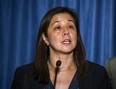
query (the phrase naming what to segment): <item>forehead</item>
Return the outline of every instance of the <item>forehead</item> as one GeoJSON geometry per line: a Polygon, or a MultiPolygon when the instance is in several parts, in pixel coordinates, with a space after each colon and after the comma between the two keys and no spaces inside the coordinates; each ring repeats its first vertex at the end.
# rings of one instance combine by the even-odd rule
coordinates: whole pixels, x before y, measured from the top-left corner
{"type": "Polygon", "coordinates": [[[51,22],[59,20],[58,21],[62,20],[60,21],[65,20],[74,20],[72,16],[70,14],[66,13],[60,13],[55,15],[54,15],[52,19],[51,18],[51,22]]]}

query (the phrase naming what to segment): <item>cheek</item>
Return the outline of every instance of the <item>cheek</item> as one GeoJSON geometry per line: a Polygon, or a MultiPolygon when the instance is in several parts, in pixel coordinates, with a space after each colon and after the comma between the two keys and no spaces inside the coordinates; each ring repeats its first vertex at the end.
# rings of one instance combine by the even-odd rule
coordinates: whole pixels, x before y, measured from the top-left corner
{"type": "Polygon", "coordinates": [[[76,46],[77,42],[77,34],[76,33],[72,35],[73,41],[76,46]]]}
{"type": "Polygon", "coordinates": [[[59,35],[54,34],[50,34],[48,38],[49,43],[50,43],[54,44],[52,43],[56,44],[56,42],[60,39],[59,36],[59,35]]]}
{"type": "Polygon", "coordinates": [[[71,36],[72,36],[73,39],[77,39],[77,33],[76,32],[72,32],[71,36]]]}

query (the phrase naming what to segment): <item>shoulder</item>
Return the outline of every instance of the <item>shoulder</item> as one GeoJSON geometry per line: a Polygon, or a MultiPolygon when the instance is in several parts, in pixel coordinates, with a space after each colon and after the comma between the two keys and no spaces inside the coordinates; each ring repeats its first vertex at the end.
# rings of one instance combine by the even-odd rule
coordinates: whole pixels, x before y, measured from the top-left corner
{"type": "Polygon", "coordinates": [[[116,74],[116,57],[112,57],[114,58],[110,58],[109,61],[108,59],[105,65],[105,67],[110,77],[111,78],[115,76],[116,74]]]}
{"type": "Polygon", "coordinates": [[[26,72],[33,73],[35,70],[34,63],[29,63],[31,64],[26,64],[19,67],[17,67],[16,71],[21,72],[26,72]]]}
{"type": "Polygon", "coordinates": [[[29,63],[31,64],[28,64],[18,67],[15,72],[14,77],[12,84],[11,89],[39,89],[37,88],[42,89],[43,89],[44,85],[40,84],[39,84],[37,80],[35,80],[35,70],[34,63],[29,63]]]}
{"type": "Polygon", "coordinates": [[[107,72],[104,66],[101,65],[93,62],[87,61],[88,67],[88,73],[87,71],[88,75],[92,75],[94,77],[98,78],[107,76],[107,72]]]}
{"type": "Polygon", "coordinates": [[[19,80],[24,80],[24,78],[28,76],[33,74],[35,72],[34,63],[29,63],[31,64],[26,64],[16,68],[14,76],[14,79],[19,80]]]}
{"type": "Polygon", "coordinates": [[[111,83],[107,73],[104,67],[104,66],[101,65],[93,62],[87,61],[86,62],[88,66],[88,69],[85,77],[81,80],[80,81],[80,86],[82,89],[86,89],[87,86],[88,88],[89,89],[113,89],[111,87],[111,83]]]}
{"type": "Polygon", "coordinates": [[[115,65],[116,63],[116,57],[112,57],[114,58],[109,58],[111,59],[107,60],[106,65],[115,65]]]}
{"type": "Polygon", "coordinates": [[[105,71],[105,67],[99,64],[93,62],[87,61],[88,66],[88,70],[95,71],[105,71]]]}
{"type": "Polygon", "coordinates": [[[31,78],[34,71],[34,63],[29,63],[31,64],[28,64],[18,67],[15,72],[12,84],[11,89],[20,89],[18,88],[23,89],[27,84],[27,82],[29,78],[31,78]]]}
{"type": "MultiPolygon", "coordinates": [[[[109,59],[108,59],[105,64],[105,67],[108,73],[111,73],[111,72],[114,73],[115,72],[116,62],[116,57],[114,57],[109,59]]],[[[112,76],[110,74],[108,75],[112,76]]]]}
{"type": "Polygon", "coordinates": [[[35,72],[35,70],[34,63],[29,63],[31,64],[27,64],[17,67],[15,71],[14,78],[16,78],[20,80],[24,80],[25,77],[30,76],[32,77],[35,72]]]}

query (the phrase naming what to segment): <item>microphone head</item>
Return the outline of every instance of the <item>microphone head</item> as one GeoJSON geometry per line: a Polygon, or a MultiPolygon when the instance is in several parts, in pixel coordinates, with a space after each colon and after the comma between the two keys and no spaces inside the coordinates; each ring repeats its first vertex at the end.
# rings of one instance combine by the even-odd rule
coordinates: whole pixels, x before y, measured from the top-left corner
{"type": "Polygon", "coordinates": [[[59,67],[61,65],[61,61],[59,59],[56,63],[56,67],[59,67]]]}

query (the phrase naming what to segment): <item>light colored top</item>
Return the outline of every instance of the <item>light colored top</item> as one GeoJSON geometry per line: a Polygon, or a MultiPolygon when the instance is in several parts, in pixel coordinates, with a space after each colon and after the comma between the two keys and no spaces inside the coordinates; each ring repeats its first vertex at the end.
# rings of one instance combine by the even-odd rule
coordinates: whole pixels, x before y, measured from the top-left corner
{"type": "Polygon", "coordinates": [[[106,69],[110,78],[111,78],[113,86],[113,89],[116,89],[116,57],[110,59],[106,62],[105,67],[106,69]]]}

